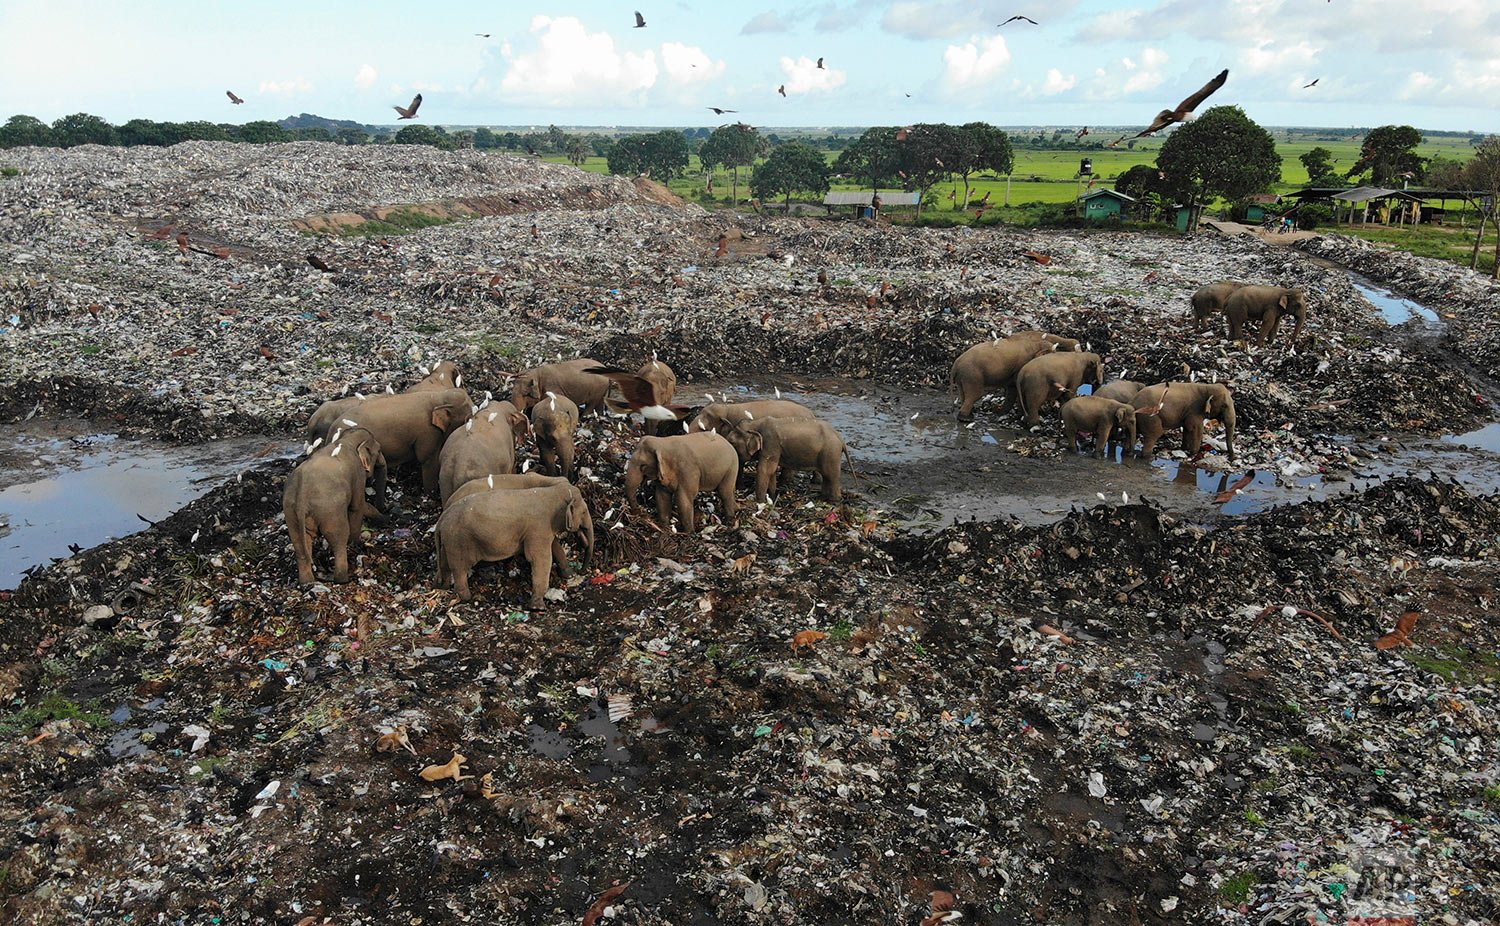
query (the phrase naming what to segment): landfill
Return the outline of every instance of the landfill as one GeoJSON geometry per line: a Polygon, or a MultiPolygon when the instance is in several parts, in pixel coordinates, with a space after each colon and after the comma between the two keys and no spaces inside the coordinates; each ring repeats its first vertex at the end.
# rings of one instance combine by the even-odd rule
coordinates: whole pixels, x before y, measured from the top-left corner
{"type": "MultiPolygon", "coordinates": [[[[1499,499],[1455,478],[1403,472],[1337,495],[1204,522],[1153,499],[1089,492],[1041,524],[1004,517],[909,529],[856,473],[833,504],[802,476],[764,506],[743,486],[733,524],[707,508],[700,534],[663,531],[621,496],[638,424],[588,416],[579,432],[578,483],[597,523],[596,557],[528,612],[524,565],[480,568],[467,604],[436,584],[431,531],[438,511],[413,472],[398,473],[390,517],[367,522],[350,583],[300,587],[279,501],[293,459],[271,453],[143,531],[40,565],[0,602],[0,912],[13,922],[697,924],[1335,923],[1500,921],[1499,499]]],[[[1215,380],[1235,388],[1238,461],[1211,432],[1203,465],[1222,472],[1353,473],[1394,446],[1473,431],[1494,419],[1496,287],[1464,269],[1325,236],[1289,249],[1242,237],[982,228],[929,229],[700,209],[651,184],[481,151],[193,142],[165,148],[0,151],[0,306],[0,432],[29,420],[86,419],[98,431],[185,446],[236,434],[300,443],[302,422],[325,398],[403,388],[439,359],[456,361],[472,394],[508,395],[507,375],[542,361],[583,356],[633,369],[654,352],[678,371],[680,397],[779,375],[862,384],[931,399],[946,392],[952,359],[974,342],[1032,327],[1076,338],[1103,355],[1110,378],[1215,380]],[[1304,287],[1312,307],[1302,340],[1245,346],[1192,330],[1188,295],[1219,278],[1304,287]],[[1349,270],[1433,308],[1439,320],[1391,325],[1362,294],[1349,270]]],[[[1034,434],[1012,422],[994,457],[1059,458],[1056,413],[1034,434]]],[[[1169,436],[1162,454],[1196,455],[1169,436]]]]}

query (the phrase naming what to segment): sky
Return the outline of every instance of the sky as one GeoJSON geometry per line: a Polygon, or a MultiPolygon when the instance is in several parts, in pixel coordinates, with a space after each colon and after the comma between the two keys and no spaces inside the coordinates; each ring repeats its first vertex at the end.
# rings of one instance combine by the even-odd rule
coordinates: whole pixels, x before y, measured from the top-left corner
{"type": "Polygon", "coordinates": [[[636,29],[632,4],[588,0],[548,3],[260,0],[230,4],[216,0],[0,0],[0,119],[22,112],[47,120],[84,110],[118,123],[134,118],[239,122],[308,113],[372,124],[394,123],[393,106],[423,92],[420,121],[440,125],[695,126],[723,123],[707,106],[738,110],[734,117],[761,126],[854,126],[982,120],[1000,125],[1144,125],[1227,67],[1230,80],[1206,105],[1234,104],[1262,125],[1340,127],[1409,124],[1428,129],[1500,132],[1500,0],[850,0],[717,3],[637,0],[648,25],[636,29]],[[998,25],[1016,13],[1038,21],[998,25]],[[226,89],[245,99],[231,106],[226,89]]]}

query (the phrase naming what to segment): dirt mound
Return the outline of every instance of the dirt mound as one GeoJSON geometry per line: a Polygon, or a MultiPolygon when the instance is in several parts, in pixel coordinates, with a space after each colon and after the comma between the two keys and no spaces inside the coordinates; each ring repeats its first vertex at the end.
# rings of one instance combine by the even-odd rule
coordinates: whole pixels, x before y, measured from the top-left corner
{"type": "Polygon", "coordinates": [[[645,199],[665,205],[676,206],[686,205],[686,200],[671,192],[667,186],[658,182],[645,177],[636,177],[633,181],[634,188],[645,199]]]}

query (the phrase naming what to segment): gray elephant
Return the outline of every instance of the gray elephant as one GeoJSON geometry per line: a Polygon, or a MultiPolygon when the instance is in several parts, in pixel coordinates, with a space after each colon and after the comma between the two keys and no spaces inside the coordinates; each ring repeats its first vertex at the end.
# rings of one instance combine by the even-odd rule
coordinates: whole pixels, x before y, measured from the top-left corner
{"type": "Polygon", "coordinates": [[[764,418],[739,422],[726,436],[741,460],[757,460],[756,499],[762,502],[767,501],[769,492],[779,489],[780,471],[809,470],[817,472],[822,480],[822,497],[830,502],[842,499],[841,465],[846,443],[831,425],[818,419],[794,418],[764,418]]]}
{"type": "MultiPolygon", "coordinates": [[[[566,485],[570,487],[570,496],[576,504],[580,513],[580,526],[578,533],[584,544],[584,564],[591,563],[595,547],[594,527],[591,516],[580,490],[563,477],[534,473],[488,474],[484,477],[474,479],[460,486],[449,498],[448,508],[472,495],[492,491],[510,491],[566,485]]],[[[559,540],[554,542],[553,557],[564,579],[570,574],[566,555],[559,540]]]]}
{"type": "Polygon", "coordinates": [[[654,494],[657,512],[662,527],[671,528],[671,502],[675,499],[678,516],[685,531],[696,532],[695,500],[701,490],[717,491],[724,523],[733,524],[736,508],[734,492],[739,473],[739,459],[734,447],[719,433],[710,430],[663,438],[643,437],[627,465],[625,477],[626,504],[633,508],[639,507],[635,498],[645,479],[654,481],[654,494]]]}
{"type": "MultiPolygon", "coordinates": [[[[413,461],[421,467],[424,490],[436,493],[439,488],[440,455],[446,437],[469,421],[474,409],[468,394],[460,389],[427,391],[370,397],[347,411],[337,422],[343,427],[366,427],[377,437],[387,464],[394,467],[413,461]]],[[[375,494],[378,506],[384,510],[387,476],[386,467],[380,466],[375,471],[375,494]]]]}
{"type": "Polygon", "coordinates": [[[408,393],[412,392],[458,388],[462,388],[463,378],[456,365],[453,361],[441,361],[429,371],[424,369],[424,378],[407,387],[404,391],[408,393]]]}
{"type": "Polygon", "coordinates": [[[1199,288],[1190,297],[1191,311],[1196,330],[1201,332],[1207,328],[1207,319],[1213,314],[1223,311],[1228,299],[1233,293],[1248,284],[1232,281],[1219,281],[1199,288]]]}
{"type": "Polygon", "coordinates": [[[713,431],[725,435],[742,421],[776,418],[815,418],[814,412],[803,404],[787,399],[771,399],[736,403],[712,403],[703,407],[693,419],[691,426],[693,432],[713,431]]]}
{"type": "Polygon", "coordinates": [[[1102,383],[1104,374],[1102,357],[1094,352],[1055,352],[1043,354],[1027,362],[1016,376],[1016,385],[1021,411],[1027,425],[1033,427],[1040,423],[1040,413],[1043,407],[1062,396],[1076,396],[1080,386],[1086,383],[1096,387],[1102,383]]]}
{"type": "Polygon", "coordinates": [[[337,432],[332,441],[319,447],[287,477],[283,494],[283,512],[297,563],[299,584],[306,586],[314,583],[313,548],[318,535],[326,538],[334,559],[333,582],[342,583],[349,581],[348,545],[359,539],[366,508],[365,489],[368,476],[384,465],[378,440],[368,429],[348,428],[337,432]]]}
{"type": "Polygon", "coordinates": [[[542,400],[531,406],[530,415],[542,467],[550,475],[559,475],[571,480],[574,474],[575,445],[574,441],[580,415],[578,406],[568,397],[549,391],[542,400]]]}
{"type": "Polygon", "coordinates": [[[1235,460],[1234,441],[1236,427],[1235,410],[1232,392],[1226,385],[1197,382],[1172,382],[1150,386],[1138,393],[1132,402],[1136,412],[1137,429],[1141,440],[1140,456],[1151,457],[1157,442],[1165,431],[1180,428],[1183,432],[1182,448],[1194,459],[1200,456],[1205,420],[1218,419],[1225,428],[1225,442],[1229,460],[1235,460]]]}
{"type": "Polygon", "coordinates": [[[1123,445],[1125,457],[1134,451],[1136,440],[1135,409],[1133,405],[1107,398],[1091,395],[1075,397],[1062,405],[1061,414],[1064,430],[1064,446],[1071,451],[1078,451],[1079,431],[1090,432],[1094,436],[1096,456],[1113,458],[1114,444],[1123,445]]]}
{"type": "Polygon", "coordinates": [[[954,363],[949,380],[959,393],[959,421],[971,420],[974,405],[986,394],[997,389],[1006,390],[1001,407],[1004,411],[1017,403],[1015,377],[1025,364],[1036,357],[1055,351],[1077,351],[1079,341],[1039,331],[1020,331],[1000,340],[981,343],[966,350],[954,363]]]}
{"type": "Polygon", "coordinates": [[[1244,286],[1230,295],[1224,307],[1229,326],[1229,340],[1235,341],[1241,340],[1247,322],[1258,322],[1260,330],[1255,342],[1262,344],[1273,338],[1283,316],[1290,315],[1296,319],[1291,339],[1294,344],[1300,335],[1306,318],[1307,309],[1306,296],[1304,290],[1269,286],[1244,286]]]}
{"type": "Polygon", "coordinates": [[[1145,388],[1145,383],[1123,380],[1114,380],[1094,390],[1092,395],[1097,397],[1111,399],[1118,402],[1130,403],[1136,394],[1145,388]]]}
{"type": "Polygon", "coordinates": [[[455,490],[468,481],[492,473],[502,474],[516,472],[515,450],[517,434],[524,434],[528,426],[528,419],[510,403],[502,401],[488,406],[447,437],[439,454],[439,494],[445,508],[455,490]]]}
{"type": "Polygon", "coordinates": [[[440,588],[451,582],[460,600],[472,600],[468,579],[472,567],[482,561],[503,561],[521,552],[531,565],[531,593],[528,608],[535,610],[543,607],[553,561],[553,547],[558,536],[579,531],[585,507],[579,494],[567,484],[548,487],[472,494],[444,510],[436,525],[437,579],[440,588]]]}
{"type": "Polygon", "coordinates": [[[610,384],[608,377],[583,372],[586,368],[601,366],[600,362],[590,357],[576,360],[542,365],[523,372],[516,377],[510,400],[515,407],[524,412],[550,392],[566,396],[582,409],[586,408],[596,412],[603,407],[603,401],[610,384]]]}

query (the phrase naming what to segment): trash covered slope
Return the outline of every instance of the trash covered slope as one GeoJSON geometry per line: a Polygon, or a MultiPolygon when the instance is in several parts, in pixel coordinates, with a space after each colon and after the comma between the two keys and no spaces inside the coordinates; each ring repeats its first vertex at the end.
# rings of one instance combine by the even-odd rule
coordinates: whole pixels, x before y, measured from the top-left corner
{"type": "MultiPolygon", "coordinates": [[[[108,382],[180,411],[172,417],[206,435],[294,424],[329,393],[408,381],[420,359],[458,358],[484,387],[529,359],[586,352],[624,363],[653,348],[690,377],[751,375],[773,369],[945,387],[952,360],[965,347],[992,334],[1037,326],[1077,336],[1105,354],[1109,371],[1148,381],[1192,376],[1233,381],[1248,420],[1349,433],[1379,430],[1463,431],[1491,416],[1486,396],[1430,341],[1387,328],[1341,272],[1255,240],[1161,235],[910,229],[735,215],[664,203],[635,184],[523,158],[402,146],[355,148],[309,143],[274,146],[191,143],[164,150],[85,148],[0,154],[20,175],[6,179],[0,218],[0,308],[9,320],[0,381],[43,399],[59,377],[108,382]],[[1190,329],[1187,298],[1196,287],[1223,277],[1306,287],[1313,308],[1303,345],[1287,350],[1288,325],[1274,346],[1242,350],[1190,329]],[[501,213],[388,236],[318,237],[296,226],[309,216],[441,200],[473,197],[508,204],[501,213]]],[[[1481,301],[1452,307],[1456,326],[1485,309],[1481,301]]]]}
{"type": "MultiPolygon", "coordinates": [[[[480,600],[461,607],[431,584],[429,516],[375,532],[351,585],[298,590],[282,524],[268,512],[287,465],[255,469],[151,530],[53,567],[10,602],[0,679],[35,692],[0,748],[8,905],[22,921],[91,921],[131,912],[176,921],[207,909],[271,920],[575,922],[617,881],[616,923],[918,922],[934,889],[951,890],[972,922],[1289,922],[1377,910],[1476,924],[1496,917],[1496,627],[1492,614],[1500,504],[1445,483],[1398,480],[1359,496],[1279,510],[1209,533],[1142,505],[1100,506],[1041,529],[1000,522],[961,525],[924,540],[892,535],[873,513],[801,503],[798,497],[700,537],[656,534],[633,515],[601,536],[602,571],[535,615],[516,611],[521,579],[479,575],[480,600]],[[77,613],[127,579],[152,588],[137,611],[81,623],[77,613]],[[1422,612],[1408,647],[1374,647],[1406,610],[1422,612]],[[457,754],[467,780],[426,782],[419,773],[457,754]]],[[[614,449],[592,461],[613,477],[614,449]]]]}

